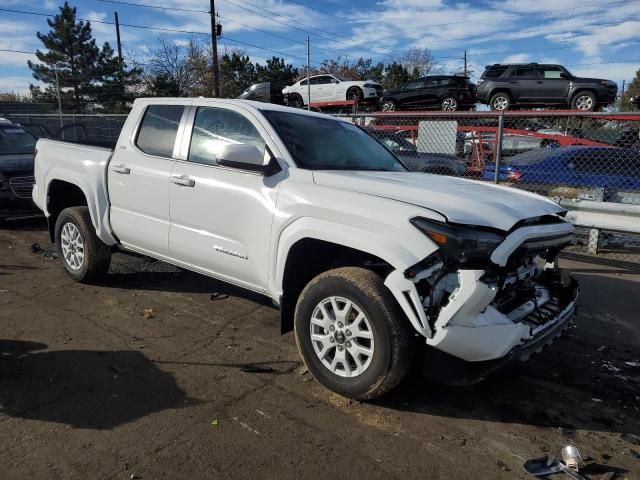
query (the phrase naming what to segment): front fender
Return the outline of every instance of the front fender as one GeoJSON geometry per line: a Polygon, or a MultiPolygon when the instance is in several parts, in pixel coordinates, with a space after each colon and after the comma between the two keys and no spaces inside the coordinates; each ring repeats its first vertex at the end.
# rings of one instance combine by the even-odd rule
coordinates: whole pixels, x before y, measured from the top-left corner
{"type": "Polygon", "coordinates": [[[325,241],[365,252],[380,258],[389,263],[394,269],[403,271],[422,260],[437,249],[422,236],[420,248],[410,248],[400,237],[391,235],[386,232],[374,232],[343,224],[338,225],[329,221],[307,217],[303,217],[289,224],[281,233],[278,238],[278,245],[276,250],[275,275],[271,280],[270,290],[274,291],[276,299],[282,294],[284,273],[287,258],[292,246],[300,240],[307,238],[325,241]]]}

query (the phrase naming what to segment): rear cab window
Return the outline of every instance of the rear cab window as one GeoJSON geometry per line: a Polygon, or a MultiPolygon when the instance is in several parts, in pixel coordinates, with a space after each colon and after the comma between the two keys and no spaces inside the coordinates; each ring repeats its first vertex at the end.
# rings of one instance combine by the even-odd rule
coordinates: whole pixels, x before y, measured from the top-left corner
{"type": "Polygon", "coordinates": [[[178,130],[185,107],[184,105],[150,105],[146,109],[139,128],[135,144],[143,153],[159,157],[168,158],[172,158],[178,130]]]}

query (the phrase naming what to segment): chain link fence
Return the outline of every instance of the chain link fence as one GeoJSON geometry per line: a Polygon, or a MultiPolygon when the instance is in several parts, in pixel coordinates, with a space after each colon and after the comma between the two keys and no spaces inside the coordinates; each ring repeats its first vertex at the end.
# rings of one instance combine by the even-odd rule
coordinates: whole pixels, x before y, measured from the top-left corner
{"type": "Polygon", "coordinates": [[[20,124],[39,138],[41,137],[106,145],[115,144],[126,119],[127,115],[112,114],[108,115],[74,114],[66,114],[61,116],[57,114],[13,114],[2,117],[16,123],[20,124]]]}
{"type": "Polygon", "coordinates": [[[568,251],[573,254],[640,263],[640,114],[577,113],[556,111],[516,112],[411,112],[363,114],[344,116],[362,127],[397,155],[412,171],[458,176],[519,188],[553,198],[569,210],[568,216],[577,226],[576,244],[568,251]]]}
{"type": "MultiPolygon", "coordinates": [[[[361,126],[393,152],[413,171],[464,177],[523,189],[553,198],[569,210],[568,216],[577,226],[576,243],[567,253],[640,264],[640,113],[579,113],[555,111],[524,112],[409,112],[350,114],[342,116],[361,126]]],[[[79,115],[23,114],[7,116],[10,120],[32,130],[37,136],[100,144],[115,144],[127,115],[79,115]]]]}

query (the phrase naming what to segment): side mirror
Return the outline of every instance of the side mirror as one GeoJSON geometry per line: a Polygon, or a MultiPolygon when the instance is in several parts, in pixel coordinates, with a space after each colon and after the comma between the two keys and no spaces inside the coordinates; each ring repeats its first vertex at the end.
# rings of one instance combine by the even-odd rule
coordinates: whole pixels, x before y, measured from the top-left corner
{"type": "Polygon", "coordinates": [[[571,80],[571,77],[568,73],[562,72],[560,73],[560,77],[567,80],[571,80]]]}
{"type": "Polygon", "coordinates": [[[227,144],[222,147],[216,158],[218,165],[253,172],[260,173],[264,175],[274,173],[274,165],[278,165],[267,146],[265,147],[270,156],[270,160],[268,164],[264,164],[264,151],[259,150],[256,146],[248,144],[227,144]]]}

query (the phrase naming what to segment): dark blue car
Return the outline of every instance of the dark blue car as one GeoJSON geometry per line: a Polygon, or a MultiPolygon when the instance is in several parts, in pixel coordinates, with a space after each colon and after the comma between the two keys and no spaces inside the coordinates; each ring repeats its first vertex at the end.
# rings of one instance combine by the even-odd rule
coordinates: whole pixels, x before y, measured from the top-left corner
{"type": "MultiPolygon", "coordinates": [[[[624,148],[610,147],[570,146],[554,148],[540,148],[503,159],[499,171],[499,180],[527,183],[570,185],[580,187],[599,187],[634,190],[640,190],[640,150],[624,148]]],[[[495,179],[495,163],[486,162],[482,176],[487,179],[495,179]]]]}

